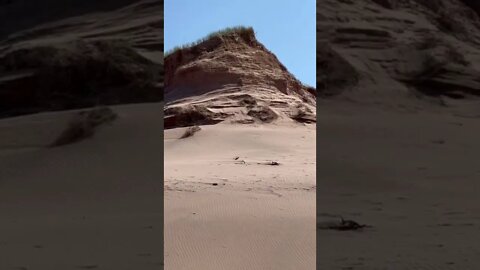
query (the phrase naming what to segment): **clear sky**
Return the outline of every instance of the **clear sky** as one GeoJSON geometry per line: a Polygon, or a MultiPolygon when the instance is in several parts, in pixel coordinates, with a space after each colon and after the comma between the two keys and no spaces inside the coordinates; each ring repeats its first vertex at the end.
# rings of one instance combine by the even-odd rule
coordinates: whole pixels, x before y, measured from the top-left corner
{"type": "Polygon", "coordinates": [[[212,32],[228,27],[243,25],[253,27],[256,33],[257,39],[276,55],[287,68],[292,73],[302,82],[312,86],[316,86],[316,0],[165,0],[165,27],[164,31],[165,51],[184,44],[196,41],[212,32]]]}

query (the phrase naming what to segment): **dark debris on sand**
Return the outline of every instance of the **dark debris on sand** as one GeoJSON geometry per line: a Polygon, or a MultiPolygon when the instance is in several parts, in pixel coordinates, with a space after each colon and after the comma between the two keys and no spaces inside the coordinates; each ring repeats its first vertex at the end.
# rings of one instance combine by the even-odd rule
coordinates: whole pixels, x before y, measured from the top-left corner
{"type": "Polygon", "coordinates": [[[361,230],[364,228],[368,228],[372,227],[371,225],[361,224],[353,220],[346,220],[342,217],[340,217],[340,221],[334,221],[318,222],[317,224],[317,228],[323,230],[327,230],[348,231],[354,231],[361,230]]]}

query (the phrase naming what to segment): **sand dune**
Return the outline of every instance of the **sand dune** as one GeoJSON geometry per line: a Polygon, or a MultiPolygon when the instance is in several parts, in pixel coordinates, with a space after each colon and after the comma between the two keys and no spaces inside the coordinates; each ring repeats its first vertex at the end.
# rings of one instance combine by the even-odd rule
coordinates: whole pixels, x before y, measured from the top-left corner
{"type": "Polygon", "coordinates": [[[256,123],[269,123],[274,121],[307,122],[315,122],[315,88],[304,85],[291,74],[272,52],[256,39],[254,28],[239,27],[231,29],[221,30],[200,41],[192,46],[175,50],[167,54],[165,61],[165,99],[166,103],[165,114],[165,127],[168,128],[224,122],[247,124],[256,123]]]}

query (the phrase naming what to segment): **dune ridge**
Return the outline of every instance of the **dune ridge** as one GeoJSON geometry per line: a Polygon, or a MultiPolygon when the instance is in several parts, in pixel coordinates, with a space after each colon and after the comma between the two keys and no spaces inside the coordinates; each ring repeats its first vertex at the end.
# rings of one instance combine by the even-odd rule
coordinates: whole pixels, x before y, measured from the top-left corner
{"type": "Polygon", "coordinates": [[[165,77],[165,98],[166,102],[165,113],[165,122],[166,128],[196,124],[196,120],[200,123],[216,123],[224,121],[238,123],[271,122],[277,120],[295,120],[309,122],[315,122],[316,92],[314,88],[304,85],[293,76],[278,60],[270,51],[257,40],[252,28],[235,28],[231,30],[214,33],[197,44],[176,50],[166,56],[165,63],[166,70],[165,77]]]}

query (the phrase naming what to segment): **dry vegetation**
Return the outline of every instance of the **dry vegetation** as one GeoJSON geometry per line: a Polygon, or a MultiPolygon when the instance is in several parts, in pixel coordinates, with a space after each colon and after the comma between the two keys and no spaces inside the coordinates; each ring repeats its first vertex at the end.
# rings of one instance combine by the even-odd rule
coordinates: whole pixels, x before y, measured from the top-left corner
{"type": "Polygon", "coordinates": [[[189,43],[179,46],[177,46],[172,49],[165,52],[164,56],[166,57],[178,51],[183,49],[192,47],[197,45],[213,37],[226,35],[232,33],[249,33],[254,32],[253,28],[251,27],[240,26],[236,26],[234,27],[228,27],[218,31],[213,32],[202,38],[194,42],[189,43]]]}
{"type": "Polygon", "coordinates": [[[191,126],[193,127],[189,127],[185,130],[184,134],[180,137],[180,139],[189,138],[187,137],[192,137],[195,133],[200,131],[202,129],[198,126],[191,126]]]}
{"type": "Polygon", "coordinates": [[[100,107],[102,108],[97,108],[87,111],[83,111],[74,115],[67,127],[60,135],[50,146],[55,147],[75,143],[93,136],[96,130],[96,128],[103,124],[110,123],[115,120],[117,116],[110,108],[106,107],[100,107]]]}

